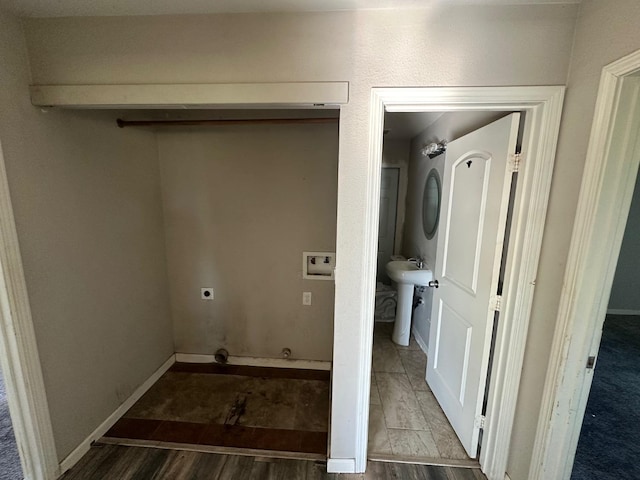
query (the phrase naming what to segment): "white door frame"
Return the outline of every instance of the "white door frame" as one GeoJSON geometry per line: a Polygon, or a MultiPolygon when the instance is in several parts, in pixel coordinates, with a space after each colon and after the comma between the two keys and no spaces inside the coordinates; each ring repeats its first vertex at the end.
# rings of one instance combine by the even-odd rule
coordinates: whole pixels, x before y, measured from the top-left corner
{"type": "MultiPolygon", "coordinates": [[[[363,327],[365,332],[373,332],[373,300],[375,286],[380,179],[381,172],[384,111],[395,112],[484,110],[489,111],[525,111],[525,134],[522,148],[524,159],[519,175],[503,290],[503,305],[497,334],[480,464],[489,480],[504,480],[525,346],[546,214],[565,87],[559,86],[534,86],[530,87],[373,88],[371,98],[368,176],[367,219],[364,283],[371,291],[363,293],[363,327]]],[[[363,373],[360,385],[356,471],[365,471],[367,451],[372,336],[363,336],[361,364],[363,373]]]]}
{"type": "Polygon", "coordinates": [[[623,79],[640,70],[640,50],[605,67],[602,72],[573,232],[556,326],[535,441],[529,479],[566,479],[570,477],[594,370],[586,368],[587,357],[597,355],[609,297],[634,188],[638,168],[640,148],[636,125],[632,125],[630,120],[638,115],[638,91],[623,94],[637,97],[634,102],[627,99],[620,101],[623,79]]]}
{"type": "Polygon", "coordinates": [[[29,480],[48,480],[58,477],[59,467],[49,412],[27,292],[6,173],[3,152],[0,144],[0,363],[4,377],[12,422],[22,465],[24,477],[29,480]]]}

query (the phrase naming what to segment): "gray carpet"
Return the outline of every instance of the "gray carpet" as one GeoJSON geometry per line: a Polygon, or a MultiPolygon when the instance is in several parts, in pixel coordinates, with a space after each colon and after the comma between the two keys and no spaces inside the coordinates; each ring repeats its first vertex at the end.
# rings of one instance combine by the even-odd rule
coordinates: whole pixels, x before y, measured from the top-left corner
{"type": "Polygon", "coordinates": [[[0,480],[19,480],[23,478],[21,466],[9,413],[4,382],[0,373],[0,480]]]}
{"type": "Polygon", "coordinates": [[[619,316],[609,315],[605,321],[600,349],[582,428],[571,480],[609,480],[640,479],[640,316],[619,316]]]}

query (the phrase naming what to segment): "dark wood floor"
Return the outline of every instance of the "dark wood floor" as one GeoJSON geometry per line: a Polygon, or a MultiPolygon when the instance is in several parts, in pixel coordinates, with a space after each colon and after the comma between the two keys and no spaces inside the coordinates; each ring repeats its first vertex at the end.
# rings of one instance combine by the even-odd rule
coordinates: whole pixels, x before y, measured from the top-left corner
{"type": "Polygon", "coordinates": [[[320,462],[218,454],[164,449],[97,444],[93,446],[80,462],[63,476],[63,480],[233,480],[261,479],[306,480],[406,479],[411,480],[486,480],[485,476],[477,469],[442,467],[394,463],[369,462],[366,474],[326,474],[326,463],[320,462]]]}
{"type": "Polygon", "coordinates": [[[328,439],[330,375],[328,371],[208,364],[175,363],[104,436],[118,443],[130,444],[129,440],[171,443],[304,453],[314,458],[326,458],[328,439]]]}

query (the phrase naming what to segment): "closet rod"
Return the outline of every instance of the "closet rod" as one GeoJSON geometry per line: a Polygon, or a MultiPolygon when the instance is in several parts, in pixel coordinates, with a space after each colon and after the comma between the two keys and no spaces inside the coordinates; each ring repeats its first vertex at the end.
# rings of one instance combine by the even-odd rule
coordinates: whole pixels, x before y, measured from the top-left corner
{"type": "Polygon", "coordinates": [[[196,126],[200,125],[221,126],[231,125],[272,124],[318,124],[337,123],[340,117],[324,117],[322,118],[284,118],[280,119],[276,118],[264,119],[243,119],[221,120],[129,120],[117,119],[117,124],[120,128],[136,126],[196,126]]]}

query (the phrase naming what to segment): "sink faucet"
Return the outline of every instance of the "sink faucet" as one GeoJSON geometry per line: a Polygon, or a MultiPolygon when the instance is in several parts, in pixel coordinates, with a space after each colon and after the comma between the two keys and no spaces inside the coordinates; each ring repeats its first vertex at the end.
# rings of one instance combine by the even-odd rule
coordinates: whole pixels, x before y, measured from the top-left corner
{"type": "Polygon", "coordinates": [[[408,260],[410,261],[414,261],[418,269],[422,269],[424,266],[424,258],[420,256],[416,256],[418,257],[413,257],[408,260]]]}

